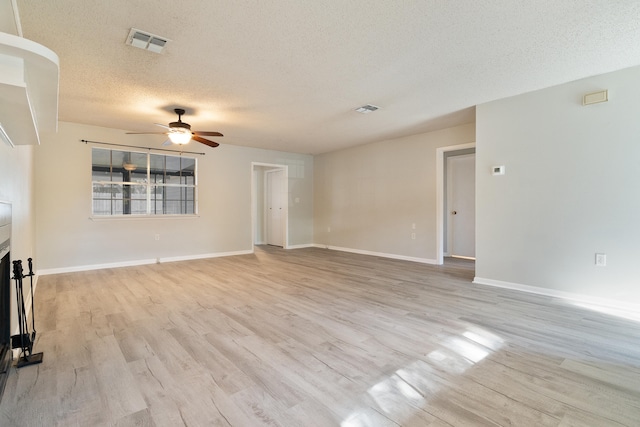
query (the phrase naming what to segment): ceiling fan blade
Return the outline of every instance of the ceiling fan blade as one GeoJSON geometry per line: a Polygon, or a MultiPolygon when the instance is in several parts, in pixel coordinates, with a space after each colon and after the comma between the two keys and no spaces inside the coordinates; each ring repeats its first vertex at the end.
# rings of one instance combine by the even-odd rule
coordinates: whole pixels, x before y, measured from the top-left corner
{"type": "Polygon", "coordinates": [[[213,148],[218,147],[219,145],[219,143],[202,138],[196,135],[194,135],[193,134],[192,139],[196,141],[204,144],[213,148]]]}
{"type": "Polygon", "coordinates": [[[167,134],[167,132],[128,132],[125,134],[167,134]]]}
{"type": "Polygon", "coordinates": [[[164,146],[168,146],[172,144],[172,141],[170,139],[166,139],[168,140],[164,141],[162,145],[164,146]]]}
{"type": "Polygon", "coordinates": [[[193,131],[191,132],[195,135],[204,136],[215,136],[220,137],[224,136],[223,134],[219,132],[209,131],[193,131]]]}
{"type": "Polygon", "coordinates": [[[170,130],[172,129],[168,126],[163,124],[158,123],[154,123],[154,125],[159,126],[165,128],[169,130],[170,130]]]}

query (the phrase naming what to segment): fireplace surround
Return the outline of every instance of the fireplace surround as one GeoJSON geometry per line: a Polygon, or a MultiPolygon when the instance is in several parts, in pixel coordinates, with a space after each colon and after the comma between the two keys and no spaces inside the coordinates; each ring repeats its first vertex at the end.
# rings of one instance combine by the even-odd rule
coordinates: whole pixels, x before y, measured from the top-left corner
{"type": "Polygon", "coordinates": [[[9,372],[12,358],[10,341],[11,305],[10,301],[11,277],[11,263],[10,254],[11,232],[11,205],[0,202],[0,398],[1,400],[9,372]]]}

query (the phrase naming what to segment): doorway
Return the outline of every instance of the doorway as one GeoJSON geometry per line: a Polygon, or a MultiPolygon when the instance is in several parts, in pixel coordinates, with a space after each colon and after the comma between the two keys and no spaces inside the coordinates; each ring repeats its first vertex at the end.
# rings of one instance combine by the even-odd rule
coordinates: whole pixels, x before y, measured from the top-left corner
{"type": "Polygon", "coordinates": [[[444,254],[449,256],[458,258],[475,259],[475,153],[465,154],[458,154],[458,152],[452,152],[446,157],[446,178],[445,182],[446,194],[446,206],[444,215],[445,221],[445,241],[444,254]]]}
{"type": "Polygon", "coordinates": [[[288,244],[288,169],[286,165],[259,163],[253,162],[252,168],[252,246],[267,244],[287,248],[288,244]]]}
{"type": "MultiPolygon", "coordinates": [[[[444,262],[445,244],[447,225],[450,219],[450,211],[446,203],[447,199],[447,170],[446,159],[457,155],[463,155],[475,153],[475,142],[464,144],[436,148],[436,229],[437,235],[436,258],[435,263],[441,266],[444,262]]],[[[475,196],[475,183],[474,185],[474,198],[475,196]]],[[[475,213],[473,223],[475,224],[475,213]]],[[[475,239],[475,230],[474,232],[474,241],[475,239]]]]}
{"type": "Polygon", "coordinates": [[[266,184],[265,200],[266,230],[266,243],[269,245],[284,247],[284,238],[283,233],[284,225],[282,220],[284,214],[283,209],[284,201],[287,194],[283,192],[284,180],[284,171],[281,169],[270,170],[265,172],[266,184]]]}

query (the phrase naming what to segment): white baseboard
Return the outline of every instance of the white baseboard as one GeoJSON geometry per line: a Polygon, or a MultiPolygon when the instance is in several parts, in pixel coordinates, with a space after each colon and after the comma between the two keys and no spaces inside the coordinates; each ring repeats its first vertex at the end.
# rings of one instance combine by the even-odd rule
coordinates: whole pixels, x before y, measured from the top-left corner
{"type": "Polygon", "coordinates": [[[339,251],[379,257],[393,259],[408,261],[426,264],[431,264],[435,265],[437,264],[436,260],[432,259],[413,257],[395,254],[375,252],[371,251],[349,248],[340,247],[328,245],[314,244],[313,247],[325,248],[327,249],[339,251]]]}
{"type": "Polygon", "coordinates": [[[172,262],[193,260],[223,257],[241,255],[245,255],[254,253],[253,249],[249,249],[251,250],[247,250],[228,252],[212,253],[172,257],[159,258],[158,261],[160,263],[172,262]]]}
{"type": "Polygon", "coordinates": [[[478,277],[474,277],[473,283],[476,284],[502,288],[551,297],[579,304],[613,309],[628,312],[636,313],[640,312],[640,305],[626,302],[570,292],[521,284],[484,278],[478,277]]]}
{"type": "Polygon", "coordinates": [[[288,249],[300,249],[305,248],[318,247],[317,245],[313,244],[299,244],[297,245],[290,245],[285,248],[288,249]]]}
{"type": "Polygon", "coordinates": [[[115,268],[135,266],[153,264],[157,263],[158,259],[144,259],[140,260],[128,261],[121,262],[87,265],[71,267],[67,267],[47,269],[40,269],[36,272],[41,276],[46,275],[67,273],[76,272],[96,270],[102,269],[115,268]]]}
{"type": "Polygon", "coordinates": [[[67,273],[87,271],[103,269],[127,267],[153,264],[171,262],[192,260],[249,254],[253,253],[253,249],[249,250],[202,254],[191,255],[150,259],[145,259],[129,261],[110,263],[87,265],[81,266],[46,269],[37,270],[38,275],[46,275],[67,273]]]}

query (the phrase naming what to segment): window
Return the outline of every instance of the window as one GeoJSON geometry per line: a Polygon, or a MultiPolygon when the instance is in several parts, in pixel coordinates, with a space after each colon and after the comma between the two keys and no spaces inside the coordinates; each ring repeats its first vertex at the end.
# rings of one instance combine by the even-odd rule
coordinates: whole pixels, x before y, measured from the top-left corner
{"type": "Polygon", "coordinates": [[[197,213],[197,202],[196,159],[187,157],[123,151],[97,148],[92,148],[92,212],[94,216],[145,215],[191,215],[197,213]]]}

